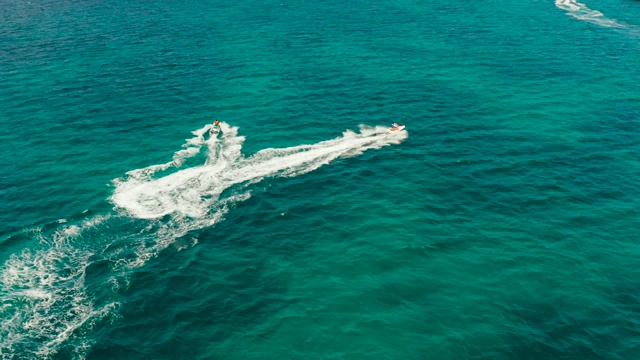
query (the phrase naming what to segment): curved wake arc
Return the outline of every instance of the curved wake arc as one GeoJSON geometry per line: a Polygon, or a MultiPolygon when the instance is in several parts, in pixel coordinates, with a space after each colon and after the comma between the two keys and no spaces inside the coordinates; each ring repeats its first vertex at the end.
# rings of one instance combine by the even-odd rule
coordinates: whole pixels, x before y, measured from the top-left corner
{"type": "Polygon", "coordinates": [[[408,136],[406,132],[390,132],[388,128],[360,126],[360,132],[346,130],[341,137],[317,143],[278,149],[266,149],[246,158],[241,152],[245,137],[238,135],[238,129],[222,123],[223,136],[205,140],[209,125],[195,131],[170,162],[129,171],[125,177],[113,181],[115,189],[110,199],[120,214],[92,215],[75,220],[62,219],[56,227],[34,229],[32,236],[38,245],[11,256],[0,269],[0,359],[38,359],[59,356],[85,357],[93,343],[88,335],[97,323],[117,318],[120,305],[119,291],[128,287],[130,275],[173,243],[178,250],[197,244],[197,238],[184,239],[189,232],[218,224],[234,204],[250,198],[249,186],[268,177],[298,176],[319,168],[337,158],[357,155],[367,150],[400,143],[408,136]]]}
{"type": "Polygon", "coordinates": [[[604,27],[613,28],[627,28],[628,26],[613,19],[608,18],[601,12],[590,8],[584,4],[579,2],[576,0],[556,0],[555,3],[556,7],[567,12],[568,15],[580,20],[604,27]]]}
{"type": "Polygon", "coordinates": [[[37,359],[69,356],[83,359],[93,344],[88,335],[98,322],[116,319],[121,302],[119,292],[128,287],[130,275],[173,243],[178,250],[195,245],[197,238],[184,239],[189,232],[218,224],[234,204],[250,198],[249,186],[267,177],[297,176],[311,171],[337,158],[358,155],[364,151],[402,142],[409,135],[405,132],[391,132],[385,127],[360,126],[360,132],[345,131],[341,137],[313,144],[277,149],[265,149],[249,157],[240,154],[245,137],[238,135],[238,129],[222,123],[223,135],[219,138],[204,140],[210,124],[195,131],[179,151],[174,153],[172,161],[131,171],[123,178],[114,180],[115,190],[110,200],[123,216],[111,214],[87,216],[79,219],[59,221],[59,225],[48,229],[35,229],[33,235],[36,245],[10,257],[0,269],[0,359],[37,359]],[[202,164],[191,164],[200,159],[202,164]]]}

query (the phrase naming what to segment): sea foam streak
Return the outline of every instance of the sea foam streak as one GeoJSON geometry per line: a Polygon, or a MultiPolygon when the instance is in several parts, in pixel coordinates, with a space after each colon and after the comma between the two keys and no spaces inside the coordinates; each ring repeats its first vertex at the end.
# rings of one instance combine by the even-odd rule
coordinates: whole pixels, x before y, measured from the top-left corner
{"type": "MultiPolygon", "coordinates": [[[[98,216],[83,220],[79,225],[64,226],[46,237],[37,230],[36,234],[44,248],[35,250],[26,249],[20,254],[14,254],[5,264],[0,276],[0,356],[4,359],[47,358],[56,353],[57,347],[71,338],[78,329],[90,329],[94,323],[108,314],[119,303],[111,302],[97,306],[87,292],[84,283],[86,269],[90,264],[93,253],[89,248],[78,246],[73,242],[77,239],[96,229],[108,220],[110,216],[98,216]]],[[[91,345],[84,339],[74,339],[74,349],[70,351],[77,357],[82,357],[85,348],[91,345]]]]}
{"type": "Polygon", "coordinates": [[[602,12],[591,9],[585,5],[575,0],[556,0],[555,3],[556,7],[566,11],[568,15],[580,20],[589,22],[603,27],[616,28],[626,28],[627,26],[612,19],[607,18],[602,12]]]}
{"type": "Polygon", "coordinates": [[[220,138],[205,140],[204,135],[210,126],[196,130],[170,162],[128,172],[126,177],[114,180],[115,190],[110,200],[115,204],[119,214],[96,215],[77,220],[61,220],[53,229],[35,231],[38,245],[11,256],[0,271],[0,359],[50,358],[63,351],[65,357],[83,358],[93,343],[85,336],[103,318],[117,315],[119,291],[127,288],[131,274],[170,245],[175,244],[178,250],[197,243],[197,239],[186,236],[191,231],[212,226],[219,222],[234,204],[249,197],[249,185],[268,177],[297,176],[311,171],[337,158],[357,155],[368,149],[377,149],[404,141],[408,132],[389,132],[387,127],[360,127],[360,132],[345,131],[341,137],[313,144],[279,149],[266,149],[246,158],[241,153],[244,137],[238,135],[238,129],[222,123],[223,133],[220,138]],[[200,165],[189,167],[186,162],[200,153],[206,147],[206,157],[200,165]],[[103,286],[107,278],[110,286],[103,286]]]}

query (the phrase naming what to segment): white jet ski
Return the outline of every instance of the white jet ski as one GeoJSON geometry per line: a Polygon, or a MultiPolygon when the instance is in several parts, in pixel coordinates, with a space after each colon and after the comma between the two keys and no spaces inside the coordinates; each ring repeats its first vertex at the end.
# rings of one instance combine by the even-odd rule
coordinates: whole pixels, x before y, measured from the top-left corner
{"type": "Polygon", "coordinates": [[[396,123],[393,123],[392,126],[389,131],[393,132],[396,131],[401,131],[405,129],[405,125],[401,125],[396,123]]]}
{"type": "Polygon", "coordinates": [[[220,127],[215,125],[210,128],[210,136],[216,136],[218,135],[220,131],[220,127]]]}

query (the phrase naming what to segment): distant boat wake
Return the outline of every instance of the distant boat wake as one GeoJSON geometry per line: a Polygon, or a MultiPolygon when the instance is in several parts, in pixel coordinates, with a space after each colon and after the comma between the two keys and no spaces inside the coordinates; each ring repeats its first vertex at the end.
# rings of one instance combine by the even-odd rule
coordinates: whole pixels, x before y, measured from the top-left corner
{"type": "Polygon", "coordinates": [[[575,0],[555,0],[555,6],[567,12],[568,15],[580,20],[604,27],[613,28],[627,28],[628,26],[613,19],[607,18],[601,11],[594,10],[575,0]]]}
{"type": "Polygon", "coordinates": [[[64,219],[31,231],[26,237],[35,238],[39,244],[12,255],[0,270],[0,359],[49,358],[56,355],[83,359],[93,343],[86,335],[99,323],[117,318],[121,294],[128,286],[131,273],[172,244],[179,250],[194,245],[198,239],[188,237],[189,232],[213,226],[220,221],[233,205],[250,197],[250,186],[266,178],[293,177],[310,172],[338,158],[360,155],[364,151],[401,143],[408,135],[406,131],[391,133],[387,127],[360,127],[360,132],[345,131],[341,137],[313,144],[278,149],[274,148],[262,150],[246,158],[241,152],[244,137],[238,135],[238,128],[222,123],[222,137],[205,140],[209,125],[193,132],[194,137],[187,140],[183,149],[175,153],[171,162],[130,171],[126,176],[113,181],[115,189],[109,200],[115,205],[115,214],[82,214],[74,219],[64,219]],[[202,156],[200,165],[191,166],[185,164],[202,156]]]}

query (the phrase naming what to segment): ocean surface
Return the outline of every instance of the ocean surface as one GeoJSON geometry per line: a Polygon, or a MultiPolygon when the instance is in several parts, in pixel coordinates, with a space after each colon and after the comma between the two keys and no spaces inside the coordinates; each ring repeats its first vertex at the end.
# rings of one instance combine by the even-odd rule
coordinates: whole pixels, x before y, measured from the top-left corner
{"type": "Polygon", "coordinates": [[[640,0],[445,1],[441,0],[211,1],[167,2],[134,1],[0,0],[0,359],[640,359],[640,0]],[[211,139],[207,131],[215,118],[223,122],[221,135],[211,139]],[[406,124],[406,132],[389,132],[392,121],[406,124]]]}

